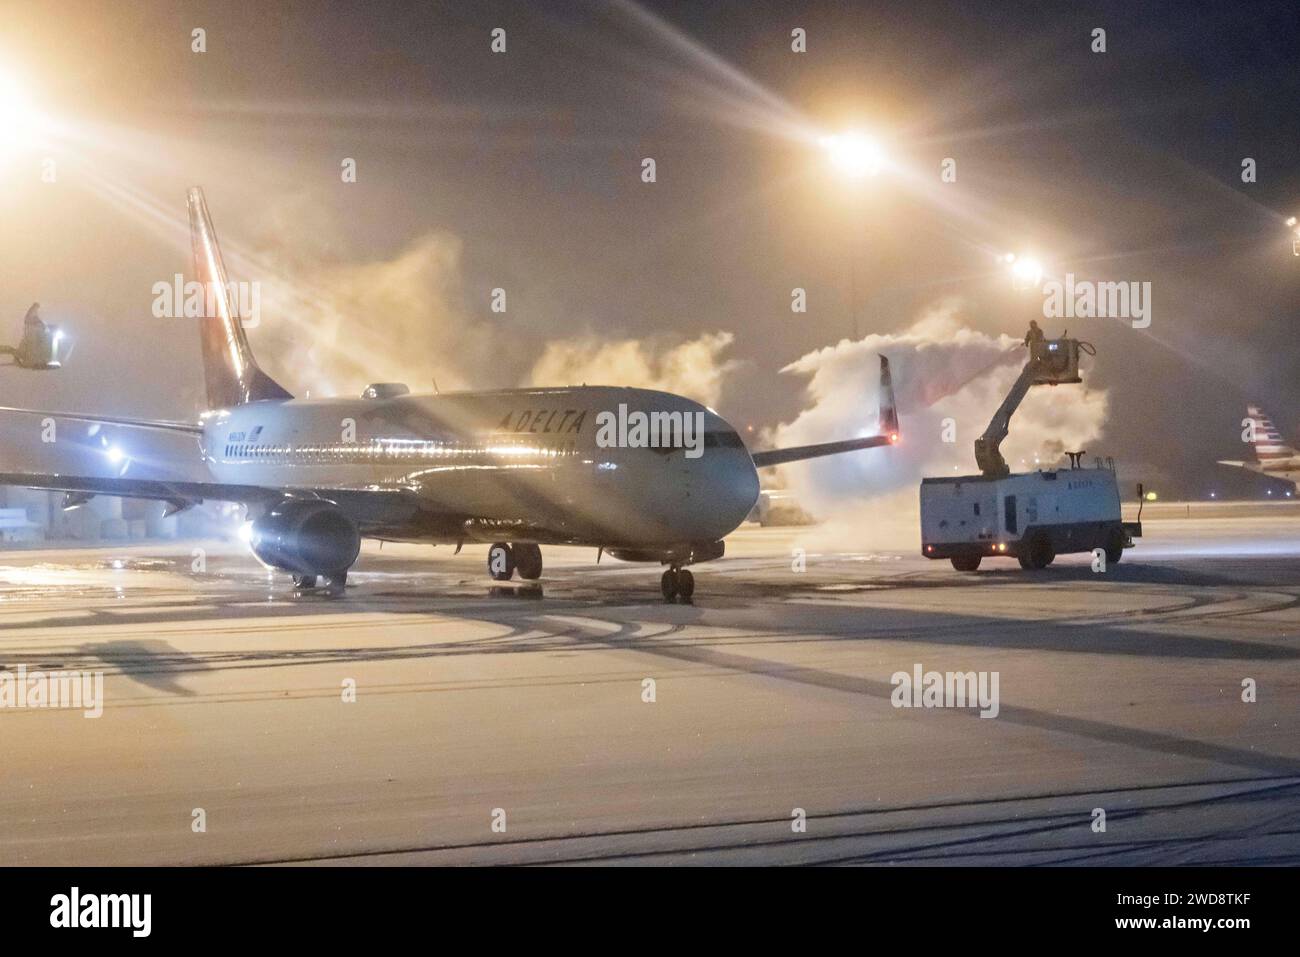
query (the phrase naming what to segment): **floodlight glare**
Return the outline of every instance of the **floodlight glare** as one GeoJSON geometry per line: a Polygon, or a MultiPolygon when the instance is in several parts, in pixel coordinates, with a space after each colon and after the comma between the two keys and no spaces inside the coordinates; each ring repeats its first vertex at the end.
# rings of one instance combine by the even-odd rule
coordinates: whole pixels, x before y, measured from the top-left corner
{"type": "Polygon", "coordinates": [[[1011,265],[1011,271],[1015,288],[1019,289],[1036,287],[1040,284],[1044,270],[1042,266],[1036,259],[1026,256],[1015,257],[1011,265]]]}
{"type": "Polygon", "coordinates": [[[42,124],[41,115],[26,91],[12,76],[0,71],[0,129],[5,133],[0,139],[0,153],[14,152],[33,145],[42,124]]]}
{"type": "Polygon", "coordinates": [[[878,172],[883,160],[883,154],[878,144],[861,133],[855,132],[847,132],[839,134],[823,137],[820,143],[827,152],[832,164],[846,175],[852,178],[874,175],[878,172]]]}

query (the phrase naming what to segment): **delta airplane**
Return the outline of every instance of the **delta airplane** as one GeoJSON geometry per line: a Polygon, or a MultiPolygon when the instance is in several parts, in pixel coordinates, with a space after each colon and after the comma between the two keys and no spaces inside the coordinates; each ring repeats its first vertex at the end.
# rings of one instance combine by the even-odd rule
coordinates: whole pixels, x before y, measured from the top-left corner
{"type": "Polygon", "coordinates": [[[619,559],[663,564],[662,592],[666,600],[690,599],[695,584],[687,565],[722,557],[725,537],[744,521],[759,496],[758,468],[897,443],[900,434],[887,358],[881,356],[878,430],[872,435],[830,443],[751,453],[735,429],[711,410],[683,396],[645,389],[593,386],[414,395],[402,384],[370,385],[360,398],[295,398],[259,368],[246,339],[203,194],[194,187],[187,198],[196,274],[215,306],[198,319],[208,409],[194,422],[161,421],[16,409],[2,411],[89,424],[89,429],[127,427],[176,433],[194,439],[194,460],[179,464],[183,479],[132,477],[117,445],[105,449],[116,475],[0,471],[0,484],[64,491],[66,508],[101,494],[166,501],[168,515],[210,499],[244,506],[252,554],[266,566],[289,573],[298,592],[315,588],[321,578],[331,594],[341,593],[364,538],[438,544],[489,543],[488,570],[493,580],[536,579],[542,574],[542,545],[590,545],[619,559]]]}

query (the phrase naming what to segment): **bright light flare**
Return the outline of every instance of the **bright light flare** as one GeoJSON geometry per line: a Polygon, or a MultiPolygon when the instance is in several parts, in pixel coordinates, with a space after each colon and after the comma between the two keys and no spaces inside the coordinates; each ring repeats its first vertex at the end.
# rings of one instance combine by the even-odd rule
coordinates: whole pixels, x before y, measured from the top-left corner
{"type": "Polygon", "coordinates": [[[877,143],[859,132],[846,132],[839,134],[826,136],[821,139],[821,145],[826,150],[832,165],[848,177],[856,179],[877,174],[883,162],[883,152],[877,143]]]}
{"type": "Polygon", "coordinates": [[[1003,257],[1003,261],[1009,264],[1014,288],[1019,289],[1036,288],[1041,282],[1044,270],[1040,262],[1031,256],[1008,253],[1003,257]]]}
{"type": "Polygon", "coordinates": [[[125,454],[120,447],[114,445],[106,448],[105,454],[109,462],[113,464],[119,464],[124,460],[125,454]]]}
{"type": "Polygon", "coordinates": [[[4,131],[0,138],[0,155],[5,155],[36,146],[44,125],[44,118],[25,88],[11,75],[0,70],[0,130],[4,131]]]}

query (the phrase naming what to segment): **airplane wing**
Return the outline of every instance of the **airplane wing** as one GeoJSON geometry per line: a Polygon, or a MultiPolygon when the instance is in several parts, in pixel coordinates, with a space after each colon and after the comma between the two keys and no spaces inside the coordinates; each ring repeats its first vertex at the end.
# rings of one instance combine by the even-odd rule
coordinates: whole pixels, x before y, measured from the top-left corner
{"type": "MultiPolygon", "coordinates": [[[[194,458],[168,458],[155,451],[141,453],[139,466],[154,473],[148,476],[125,476],[125,468],[116,475],[101,474],[83,461],[71,470],[47,471],[37,467],[22,471],[0,471],[0,484],[68,493],[69,504],[79,504],[98,494],[169,502],[174,511],[209,500],[249,505],[275,502],[287,497],[315,498],[333,501],[359,521],[382,520],[392,516],[405,517],[417,509],[420,500],[413,490],[402,488],[272,487],[211,481],[196,448],[194,458]]],[[[0,413],[13,413],[104,426],[149,430],[157,433],[197,439],[204,431],[198,423],[0,407],[0,413]]]]}
{"type": "Polygon", "coordinates": [[[152,420],[73,413],[58,411],[46,411],[21,408],[0,406],[0,413],[14,413],[68,420],[93,424],[118,425],[198,435],[202,434],[203,428],[201,424],[164,420],[152,420]]]}
{"type": "Polygon", "coordinates": [[[753,453],[752,457],[756,467],[773,466],[790,462],[893,444],[897,441],[897,435],[876,435],[864,438],[753,453]]]}
{"type": "Polygon", "coordinates": [[[0,484],[69,493],[74,504],[81,504],[94,494],[154,500],[168,502],[177,510],[209,500],[245,504],[272,503],[288,498],[313,498],[333,502],[360,523],[396,521],[408,518],[420,509],[421,501],[415,490],[405,488],[277,487],[180,480],[101,477],[29,472],[0,472],[0,484]]]}
{"type": "Polygon", "coordinates": [[[274,488],[246,485],[117,477],[101,477],[28,472],[2,472],[0,476],[0,484],[37,489],[94,495],[103,495],[169,501],[199,502],[209,500],[248,503],[282,498],[286,492],[274,488]]]}
{"type": "Polygon", "coordinates": [[[883,354],[880,358],[880,406],[878,426],[878,434],[866,437],[783,449],[756,452],[751,455],[756,467],[765,467],[881,446],[896,444],[900,437],[899,425],[888,359],[883,354]]]}

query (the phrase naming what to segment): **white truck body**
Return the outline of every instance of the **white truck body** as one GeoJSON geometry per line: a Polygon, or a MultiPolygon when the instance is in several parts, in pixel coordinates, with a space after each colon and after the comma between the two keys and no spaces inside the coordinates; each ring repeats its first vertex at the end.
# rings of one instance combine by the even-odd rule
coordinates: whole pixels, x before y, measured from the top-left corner
{"type": "Polygon", "coordinates": [[[923,555],[932,559],[950,558],[956,567],[973,571],[983,557],[1017,557],[1025,567],[1044,567],[1058,554],[1105,549],[1109,560],[1117,561],[1124,547],[1131,547],[1133,535],[1140,535],[1140,525],[1121,521],[1120,499],[1114,471],[1108,468],[1066,468],[1014,474],[1005,477],[967,476],[923,479],[920,492],[923,555]]]}

